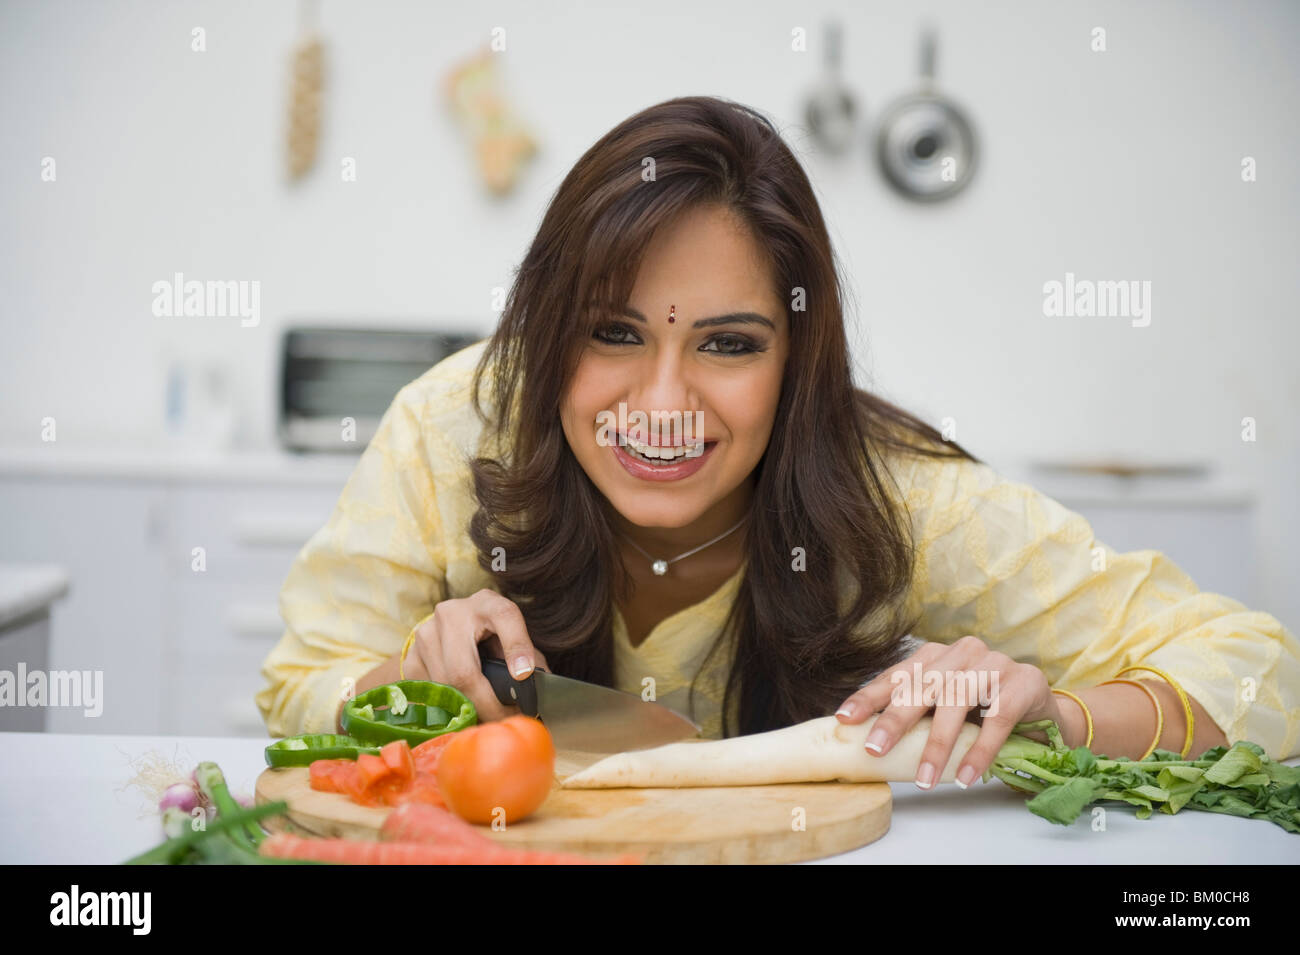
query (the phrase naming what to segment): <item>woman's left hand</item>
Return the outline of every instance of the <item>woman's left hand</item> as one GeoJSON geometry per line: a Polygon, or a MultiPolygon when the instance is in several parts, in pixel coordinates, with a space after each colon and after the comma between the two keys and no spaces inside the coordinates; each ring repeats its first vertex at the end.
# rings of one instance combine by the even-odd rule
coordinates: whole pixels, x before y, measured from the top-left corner
{"type": "Polygon", "coordinates": [[[1065,734],[1067,728],[1045,674],[1036,666],[1017,662],[1005,654],[992,650],[976,636],[967,635],[951,644],[925,642],[903,662],[884,671],[848,698],[836,715],[843,724],[857,724],[883,710],[867,740],[867,752],[881,755],[933,708],[934,712],[930,736],[924,749],[916,781],[919,788],[930,789],[949,760],[957,737],[969,717],[982,728],[957,770],[957,780],[963,789],[987,770],[1018,722],[1053,719],[1065,734]],[[929,670],[945,673],[941,686],[945,689],[953,686],[946,673],[975,673],[976,699],[960,693],[949,700],[941,689],[937,699],[925,675],[929,670]],[[913,679],[917,662],[922,670],[920,685],[913,679]],[[987,707],[988,714],[979,719],[978,708],[987,707]],[[906,675],[901,681],[895,674],[906,675]]]}

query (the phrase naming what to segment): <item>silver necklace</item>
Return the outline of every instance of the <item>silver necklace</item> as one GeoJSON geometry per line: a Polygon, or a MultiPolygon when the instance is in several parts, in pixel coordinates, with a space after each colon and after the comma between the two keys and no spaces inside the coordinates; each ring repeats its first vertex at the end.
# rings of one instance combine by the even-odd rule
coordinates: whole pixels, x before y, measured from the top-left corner
{"type": "Polygon", "coordinates": [[[628,542],[645,556],[652,561],[651,567],[654,574],[660,577],[666,573],[668,565],[693,554],[715,543],[733,532],[743,524],[748,515],[745,516],[731,528],[709,541],[677,556],[667,560],[655,558],[627,536],[623,535],[628,542]]]}

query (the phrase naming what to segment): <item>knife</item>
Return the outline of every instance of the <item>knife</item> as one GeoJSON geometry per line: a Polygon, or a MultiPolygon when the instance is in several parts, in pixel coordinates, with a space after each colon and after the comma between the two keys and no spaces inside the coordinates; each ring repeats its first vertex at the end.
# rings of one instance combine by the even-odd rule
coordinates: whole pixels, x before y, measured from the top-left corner
{"type": "Polygon", "coordinates": [[[522,713],[539,718],[552,734],[556,748],[594,753],[614,753],[648,748],[699,736],[700,726],[668,707],[633,694],[536,669],[525,680],[515,680],[502,659],[481,656],[482,669],[502,705],[518,705],[522,713]]]}

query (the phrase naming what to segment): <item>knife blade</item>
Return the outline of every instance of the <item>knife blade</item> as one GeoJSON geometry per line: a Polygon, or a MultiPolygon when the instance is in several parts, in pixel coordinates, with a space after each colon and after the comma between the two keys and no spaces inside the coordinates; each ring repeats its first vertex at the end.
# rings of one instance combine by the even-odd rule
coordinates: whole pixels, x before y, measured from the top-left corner
{"type": "Polygon", "coordinates": [[[484,674],[502,704],[519,706],[524,714],[539,718],[552,734],[556,748],[594,753],[611,753],[650,748],[699,736],[700,726],[668,707],[622,691],[550,673],[537,667],[525,680],[515,680],[503,660],[482,656],[481,661],[484,674]]]}

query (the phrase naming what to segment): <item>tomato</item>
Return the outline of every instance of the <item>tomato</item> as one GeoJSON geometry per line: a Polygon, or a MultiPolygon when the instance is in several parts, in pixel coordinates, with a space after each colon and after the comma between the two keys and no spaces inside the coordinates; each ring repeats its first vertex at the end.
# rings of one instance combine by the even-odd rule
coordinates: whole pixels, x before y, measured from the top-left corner
{"type": "Polygon", "coordinates": [[[313,790],[329,792],[342,792],[338,780],[344,765],[350,769],[355,765],[351,759],[321,759],[311,763],[309,769],[310,786],[313,790]]]}
{"type": "Polygon", "coordinates": [[[393,771],[381,757],[371,754],[362,753],[357,757],[356,764],[359,778],[363,786],[368,788],[378,781],[392,775],[393,771]]]}
{"type": "Polygon", "coordinates": [[[368,805],[374,804],[363,800],[366,790],[355,762],[349,767],[339,767],[334,779],[339,788],[338,791],[348,796],[355,801],[368,805]]]}
{"type": "Polygon", "coordinates": [[[313,761],[309,771],[311,788],[318,791],[340,793],[358,804],[370,807],[396,806],[409,802],[423,802],[442,808],[447,808],[436,777],[436,767],[445,749],[459,733],[447,733],[413,747],[405,740],[394,741],[382,747],[379,755],[362,754],[356,759],[326,759],[313,761]]]}
{"type": "Polygon", "coordinates": [[[380,758],[396,777],[403,780],[412,780],[415,775],[415,765],[409,743],[405,740],[398,739],[383,746],[380,751],[380,758]]]}
{"type": "Polygon", "coordinates": [[[441,808],[447,808],[438,788],[436,779],[430,775],[420,775],[407,788],[389,804],[398,805],[408,802],[423,802],[441,808]]]}
{"type": "Polygon", "coordinates": [[[507,824],[523,819],[540,807],[551,791],[554,781],[555,748],[549,732],[539,720],[522,714],[497,721],[481,724],[458,731],[442,750],[436,769],[438,786],[448,808],[462,819],[479,824],[491,824],[496,809],[502,810],[507,824]]]}
{"type": "Polygon", "coordinates": [[[417,773],[433,773],[444,748],[448,744],[462,731],[445,733],[419,744],[411,750],[417,773]]]}
{"type": "Polygon", "coordinates": [[[367,795],[380,805],[391,806],[397,805],[402,801],[404,794],[410,790],[411,784],[410,780],[401,779],[394,776],[376,783],[367,790],[367,795]]]}

